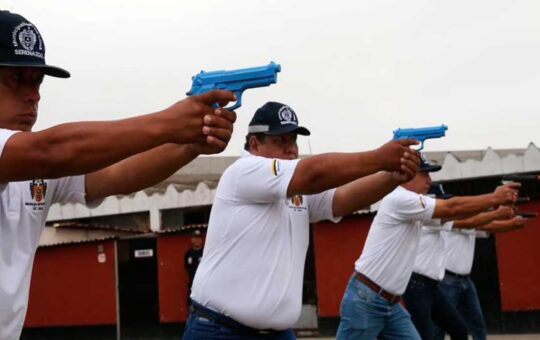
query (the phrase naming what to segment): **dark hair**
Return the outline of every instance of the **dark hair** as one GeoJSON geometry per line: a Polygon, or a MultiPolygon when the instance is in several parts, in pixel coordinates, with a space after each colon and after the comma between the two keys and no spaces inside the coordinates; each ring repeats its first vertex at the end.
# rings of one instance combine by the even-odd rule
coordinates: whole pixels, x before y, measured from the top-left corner
{"type": "Polygon", "coordinates": [[[247,151],[249,151],[249,141],[252,136],[256,137],[257,139],[260,143],[264,143],[264,142],[266,135],[263,133],[249,133],[246,135],[244,149],[247,151]]]}

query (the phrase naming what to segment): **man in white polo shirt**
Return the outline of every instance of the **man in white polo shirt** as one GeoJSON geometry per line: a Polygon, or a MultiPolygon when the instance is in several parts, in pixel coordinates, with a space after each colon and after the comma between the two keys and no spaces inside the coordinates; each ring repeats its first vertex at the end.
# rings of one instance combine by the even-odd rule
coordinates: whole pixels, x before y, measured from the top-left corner
{"type": "Polygon", "coordinates": [[[422,225],[435,225],[433,219],[450,219],[465,215],[477,213],[495,206],[512,203],[516,200],[518,184],[498,187],[494,193],[472,197],[457,197],[447,200],[439,200],[426,196],[431,183],[429,172],[440,170],[440,166],[430,165],[427,159],[423,158],[420,172],[410,181],[397,188],[383,199],[369,232],[362,254],[355,264],[355,271],[348,284],[341,306],[341,320],[338,330],[337,339],[421,339],[412,322],[409,315],[398,302],[405,290],[413,269],[422,225]]]}
{"type": "Polygon", "coordinates": [[[109,195],[130,193],[158,183],[192,160],[200,153],[214,153],[223,150],[230,139],[235,113],[212,108],[213,103],[234,100],[233,94],[225,91],[214,92],[184,100],[162,111],[140,117],[108,122],[84,122],[59,125],[40,132],[31,132],[37,117],[41,83],[46,75],[68,79],[70,72],[45,64],[45,45],[37,28],[20,15],[0,10],[0,340],[18,339],[22,329],[27,307],[33,260],[50,206],[56,202],[96,202],[109,195]]]}
{"type": "MultiPolygon", "coordinates": [[[[486,238],[492,233],[506,232],[523,228],[528,220],[517,215],[508,220],[496,220],[497,211],[478,214],[467,219],[452,221],[452,227],[442,233],[444,240],[444,253],[445,257],[444,266],[446,270],[442,281],[438,289],[457,310],[474,340],[487,340],[487,333],[482,311],[475,286],[469,275],[471,271],[474,257],[476,238],[486,238]]],[[[439,327],[436,331],[435,339],[443,340],[445,331],[439,327]]]]}
{"type": "Polygon", "coordinates": [[[309,238],[309,224],[321,220],[339,221],[340,217],[349,214],[378,200],[401,183],[413,177],[419,166],[419,156],[408,147],[415,141],[390,142],[373,151],[354,153],[329,153],[298,160],[297,135],[309,135],[310,131],[298,125],[297,115],[288,105],[270,101],[257,110],[249,125],[244,155],[224,172],[218,185],[209,223],[204,254],[195,277],[191,296],[193,303],[183,339],[294,339],[293,326],[300,316],[304,267],[309,238]]]}
{"type": "Polygon", "coordinates": [[[449,245],[445,244],[443,231],[453,230],[453,228],[463,228],[463,230],[472,230],[464,228],[480,228],[484,225],[494,220],[501,220],[510,221],[514,214],[514,209],[509,206],[499,206],[498,209],[475,216],[477,223],[473,224],[468,223],[471,218],[464,220],[450,221],[443,224],[442,228],[438,227],[422,226],[421,233],[412,275],[403,297],[408,311],[411,315],[412,320],[422,339],[434,339],[438,327],[445,330],[452,339],[467,339],[467,328],[466,324],[455,307],[441,291],[440,285],[445,273],[446,258],[445,250],[449,245]],[[483,220],[478,219],[483,216],[483,220]]]}

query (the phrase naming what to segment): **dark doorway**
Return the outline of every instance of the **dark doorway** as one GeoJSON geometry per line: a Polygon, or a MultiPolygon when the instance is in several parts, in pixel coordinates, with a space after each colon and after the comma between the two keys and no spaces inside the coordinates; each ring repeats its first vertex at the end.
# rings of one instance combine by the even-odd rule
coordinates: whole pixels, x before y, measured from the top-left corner
{"type": "Polygon", "coordinates": [[[157,265],[157,253],[156,238],[134,238],[119,240],[117,244],[118,262],[118,286],[120,326],[122,335],[130,334],[130,329],[150,329],[159,326],[158,278],[157,265]]]}

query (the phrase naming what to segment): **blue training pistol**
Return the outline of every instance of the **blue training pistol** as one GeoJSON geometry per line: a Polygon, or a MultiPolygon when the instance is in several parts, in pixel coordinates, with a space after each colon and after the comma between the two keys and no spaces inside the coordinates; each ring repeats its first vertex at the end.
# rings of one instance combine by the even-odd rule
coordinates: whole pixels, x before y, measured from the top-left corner
{"type": "Polygon", "coordinates": [[[242,94],[244,90],[251,88],[264,87],[277,82],[277,73],[281,71],[281,65],[271,62],[267,66],[255,67],[229,71],[224,70],[208,72],[202,71],[198,74],[192,77],[193,82],[192,87],[186,94],[188,96],[201,94],[218,89],[231,91],[235,93],[237,99],[237,103],[225,109],[229,110],[233,110],[240,107],[242,103],[242,94]]]}
{"type": "Polygon", "coordinates": [[[421,142],[421,147],[416,151],[421,151],[424,147],[424,141],[427,139],[437,138],[444,137],[445,133],[448,128],[445,124],[440,126],[419,128],[410,128],[404,129],[398,128],[397,130],[393,131],[394,135],[393,140],[412,139],[417,140],[421,142]]]}

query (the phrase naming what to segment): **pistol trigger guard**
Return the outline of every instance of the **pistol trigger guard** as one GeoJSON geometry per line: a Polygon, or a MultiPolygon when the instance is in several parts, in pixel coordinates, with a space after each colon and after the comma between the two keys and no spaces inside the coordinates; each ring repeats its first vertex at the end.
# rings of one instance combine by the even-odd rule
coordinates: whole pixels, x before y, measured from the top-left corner
{"type": "Polygon", "coordinates": [[[241,100],[242,96],[242,92],[240,91],[236,92],[234,92],[236,96],[237,100],[235,104],[229,107],[225,107],[226,110],[232,111],[238,108],[242,105],[241,100]]]}
{"type": "Polygon", "coordinates": [[[425,142],[424,140],[420,140],[421,146],[420,144],[420,148],[415,151],[419,151],[423,150],[424,146],[424,142],[425,142]]]}

